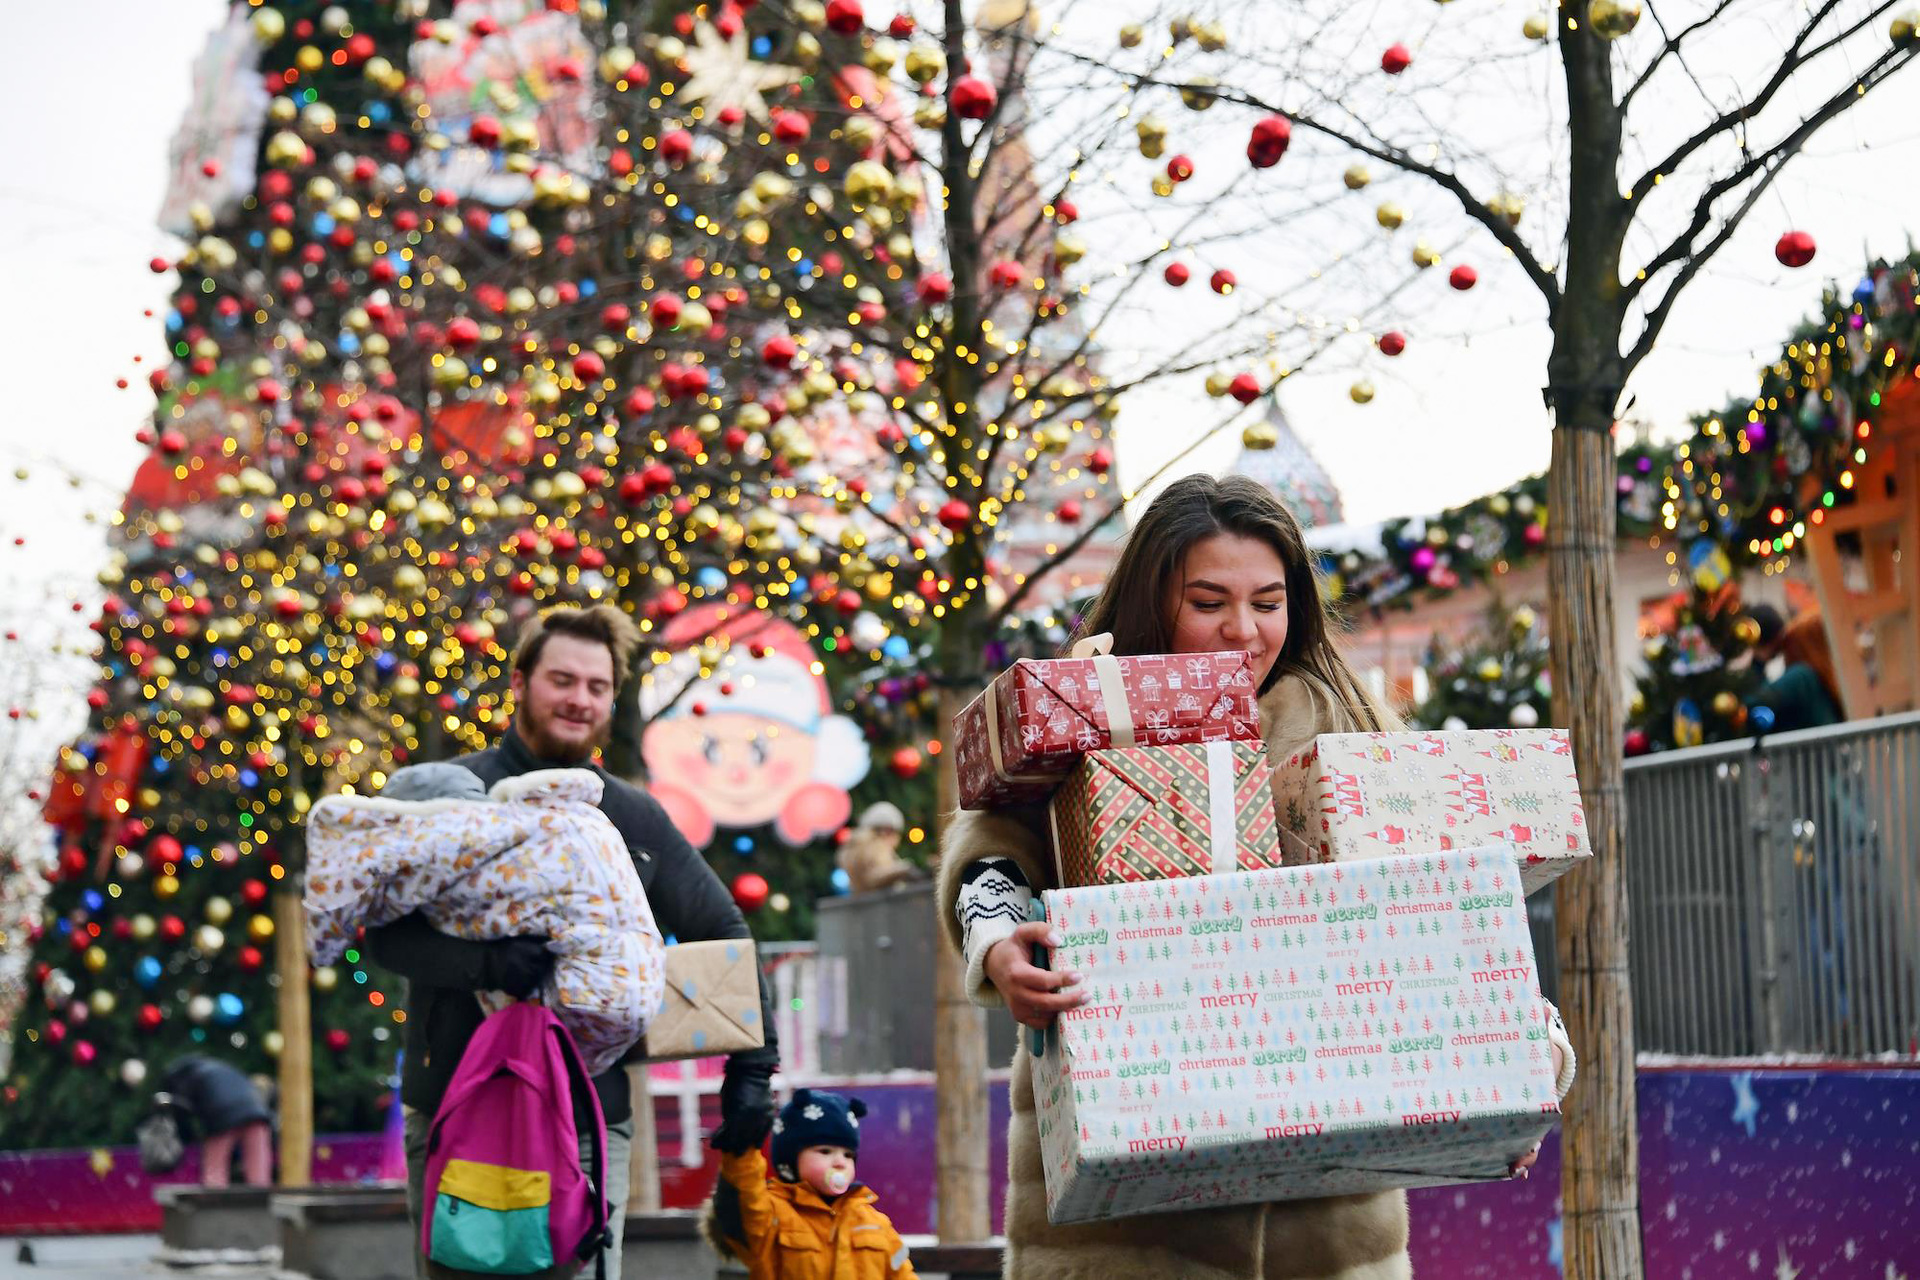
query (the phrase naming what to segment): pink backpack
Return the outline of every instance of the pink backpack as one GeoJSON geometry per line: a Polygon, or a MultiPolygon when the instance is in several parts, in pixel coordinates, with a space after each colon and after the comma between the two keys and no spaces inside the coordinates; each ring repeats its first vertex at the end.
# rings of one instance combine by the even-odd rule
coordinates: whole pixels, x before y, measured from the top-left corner
{"type": "Polygon", "coordinates": [[[433,1121],[428,1141],[421,1243],[427,1258],[443,1266],[485,1275],[527,1275],[575,1260],[584,1264],[597,1258],[608,1233],[607,1205],[603,1195],[606,1133],[597,1097],[569,1034],[549,1009],[537,1003],[517,1002],[485,1019],[468,1046],[433,1121]],[[593,1170],[582,1170],[573,1099],[586,1097],[594,1124],[593,1170]]]}

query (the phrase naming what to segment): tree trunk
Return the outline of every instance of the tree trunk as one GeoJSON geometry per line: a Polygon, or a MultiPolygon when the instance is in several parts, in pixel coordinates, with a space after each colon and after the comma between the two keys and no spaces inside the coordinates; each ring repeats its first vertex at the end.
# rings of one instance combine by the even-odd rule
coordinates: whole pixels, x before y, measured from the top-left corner
{"type": "Polygon", "coordinates": [[[1594,855],[1592,864],[1560,879],[1556,889],[1557,950],[1562,1001],[1581,1070],[1565,1113],[1562,1166],[1565,1274],[1571,1280],[1633,1280],[1643,1274],[1639,1215],[1635,1058],[1628,960],[1628,918],[1623,856],[1623,709],[1615,639],[1615,468],[1609,404],[1587,396],[1585,404],[1559,403],[1549,475],[1549,622],[1556,722],[1569,728],[1594,855]]]}
{"type": "Polygon", "coordinates": [[[279,981],[277,1022],[283,1041],[278,1060],[280,1186],[302,1187],[311,1184],[314,1134],[310,986],[302,902],[300,888],[285,883],[273,895],[273,916],[275,924],[275,971],[279,981]]]}
{"type": "MultiPolygon", "coordinates": [[[[937,1140],[936,1232],[943,1242],[979,1242],[991,1236],[988,1106],[985,1011],[971,1002],[965,987],[965,961],[947,944],[942,921],[930,922],[935,931],[935,1051],[937,1140]]],[[[953,765],[954,752],[949,749],[940,753],[937,804],[942,823],[957,809],[957,782],[953,765]]],[[[967,700],[963,691],[943,687],[938,714],[943,735],[967,700]]]]}

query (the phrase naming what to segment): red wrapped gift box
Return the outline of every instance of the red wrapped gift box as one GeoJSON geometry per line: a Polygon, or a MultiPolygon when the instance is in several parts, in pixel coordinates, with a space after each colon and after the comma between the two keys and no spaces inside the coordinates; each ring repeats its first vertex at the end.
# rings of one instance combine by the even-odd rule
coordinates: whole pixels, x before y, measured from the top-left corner
{"type": "Polygon", "coordinates": [[[1074,887],[1258,870],[1282,866],[1277,821],[1271,795],[1271,768],[1263,744],[1230,741],[1170,746],[1111,749],[1086,755],[1053,799],[1049,809],[1060,886],[1074,887]]]}
{"type": "Polygon", "coordinates": [[[976,809],[1041,800],[1052,794],[1083,754],[1108,748],[1236,740],[1259,742],[1255,672],[1251,655],[1243,651],[1117,657],[1104,653],[1103,636],[1079,644],[1071,658],[1019,661],[955,717],[953,733],[961,808],[976,809]]]}

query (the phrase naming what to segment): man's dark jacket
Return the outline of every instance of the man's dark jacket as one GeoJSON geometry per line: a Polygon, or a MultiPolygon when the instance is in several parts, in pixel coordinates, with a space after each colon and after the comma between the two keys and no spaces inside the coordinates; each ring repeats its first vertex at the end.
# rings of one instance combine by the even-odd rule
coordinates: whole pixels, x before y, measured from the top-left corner
{"type": "MultiPolygon", "coordinates": [[[[600,808],[627,842],[659,930],[679,942],[751,937],[745,919],[720,879],[674,826],[658,803],[645,792],[595,766],[571,766],[538,758],[511,728],[496,746],[452,761],[474,772],[489,788],[502,779],[545,768],[590,767],[604,782],[600,808]]],[[[367,949],[374,960],[409,980],[402,1097],[404,1104],[431,1115],[437,1108],[466,1047],[485,1016],[474,993],[485,988],[483,965],[491,943],[454,938],[433,929],[418,912],[367,933],[367,949]]],[[[593,1080],[608,1124],[631,1117],[630,1089],[625,1069],[618,1064],[593,1080]]],[[[761,991],[765,1047],[735,1055],[736,1059],[778,1064],[768,988],[762,976],[761,991]]]]}

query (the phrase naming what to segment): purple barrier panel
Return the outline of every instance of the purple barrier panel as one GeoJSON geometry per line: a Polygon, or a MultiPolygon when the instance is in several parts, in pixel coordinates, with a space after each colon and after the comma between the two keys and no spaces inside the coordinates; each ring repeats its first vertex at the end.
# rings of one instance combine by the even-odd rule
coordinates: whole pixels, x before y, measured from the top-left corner
{"type": "MultiPolygon", "coordinates": [[[[199,1144],[191,1143],[181,1167],[157,1179],[142,1170],[134,1147],[116,1147],[0,1152],[0,1234],[89,1234],[159,1230],[160,1212],[152,1193],[156,1185],[197,1183],[200,1177],[199,1144]]],[[[314,1174],[316,1184],[363,1183],[377,1180],[381,1165],[383,1134],[326,1135],[316,1140],[314,1174]]]]}

